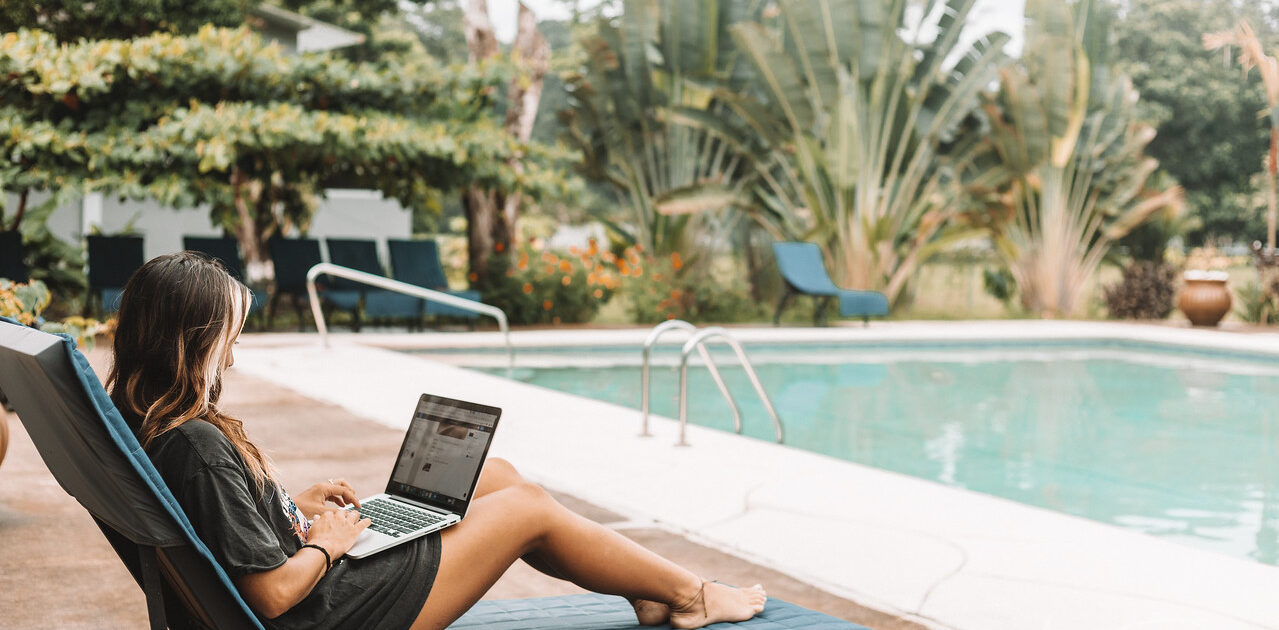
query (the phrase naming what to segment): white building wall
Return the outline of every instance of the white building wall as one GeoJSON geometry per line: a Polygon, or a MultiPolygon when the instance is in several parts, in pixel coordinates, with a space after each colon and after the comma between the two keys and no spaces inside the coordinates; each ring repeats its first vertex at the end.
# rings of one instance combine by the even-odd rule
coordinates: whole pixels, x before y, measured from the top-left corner
{"type": "MultiPolygon", "coordinates": [[[[385,240],[389,238],[409,238],[411,234],[411,214],[393,199],[384,199],[378,191],[340,189],[331,189],[321,201],[307,235],[322,240],[326,237],[373,239],[377,241],[383,261],[387,259],[385,240]]],[[[222,230],[211,223],[208,207],[175,210],[151,201],[120,200],[109,196],[102,200],[100,230],[108,235],[123,230],[132,221],[134,230],[144,236],[144,254],[148,259],[182,249],[182,236],[221,236],[222,230]]],[[[55,236],[67,242],[76,242],[83,238],[83,203],[79,200],[54,210],[47,224],[55,236]]],[[[16,196],[8,195],[7,214],[11,215],[16,206],[16,196]]],[[[42,202],[48,196],[32,194],[28,206],[42,202]]],[[[322,246],[326,259],[328,250],[322,246]]]]}

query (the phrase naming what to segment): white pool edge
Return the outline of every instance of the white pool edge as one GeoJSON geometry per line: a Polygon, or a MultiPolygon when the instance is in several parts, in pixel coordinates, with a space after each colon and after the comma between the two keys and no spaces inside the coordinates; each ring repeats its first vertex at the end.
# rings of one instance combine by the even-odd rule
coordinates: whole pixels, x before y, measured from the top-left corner
{"type": "MultiPolygon", "coordinates": [[[[492,347],[496,333],[425,334],[417,335],[336,335],[333,350],[322,351],[314,335],[248,336],[237,352],[237,368],[390,426],[403,426],[421,390],[495,403],[508,409],[493,450],[545,484],[639,519],[651,519],[708,544],[783,571],[829,591],[881,609],[955,629],[1044,628],[1279,628],[1279,568],[1197,550],[1094,522],[715,431],[690,426],[690,449],[672,447],[674,423],[657,420],[659,438],[637,439],[637,412],[371,347],[376,344],[492,347]]],[[[898,323],[824,329],[733,329],[745,341],[802,341],[1125,338],[1222,351],[1279,353],[1279,334],[1234,334],[1156,326],[1078,322],[981,322],[936,324],[898,323]]],[[[584,331],[519,331],[512,336],[516,346],[638,344],[646,330],[584,331]]]]}

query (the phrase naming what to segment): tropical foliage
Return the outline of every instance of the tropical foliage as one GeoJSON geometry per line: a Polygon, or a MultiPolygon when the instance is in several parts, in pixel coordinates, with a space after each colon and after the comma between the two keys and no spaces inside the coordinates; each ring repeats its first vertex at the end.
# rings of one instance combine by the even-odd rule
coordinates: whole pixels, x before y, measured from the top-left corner
{"type": "Polygon", "coordinates": [[[690,264],[696,265],[702,236],[721,233],[727,210],[743,202],[754,175],[744,146],[748,140],[729,128],[729,111],[715,91],[720,88],[731,90],[744,85],[744,76],[728,31],[733,24],[752,17],[758,3],[750,0],[714,0],[690,2],[675,0],[626,0],[623,15],[616,22],[600,18],[594,31],[581,44],[586,55],[582,69],[564,75],[572,107],[564,113],[569,144],[582,153],[579,170],[590,179],[609,182],[626,212],[600,216],[624,243],[640,245],[653,255],[682,254],[690,264]]]}
{"type": "Polygon", "coordinates": [[[1052,0],[1027,0],[1026,44],[1021,64],[1002,70],[999,95],[986,100],[985,109],[991,121],[990,143],[999,160],[974,179],[973,190],[1012,217],[995,235],[996,248],[1018,285],[1023,305],[1031,312],[1048,318],[1074,314],[1087,283],[1092,278],[1113,243],[1160,209],[1180,206],[1181,189],[1151,190],[1146,185],[1158,162],[1142,152],[1154,136],[1154,129],[1138,121],[1137,95],[1128,79],[1112,70],[1108,59],[1109,31],[1104,14],[1089,0],[1068,4],[1052,0]]]}
{"type": "Polygon", "coordinates": [[[1252,27],[1245,21],[1239,23],[1235,29],[1225,32],[1206,34],[1203,39],[1205,47],[1211,50],[1233,46],[1239,48],[1238,60],[1245,73],[1256,67],[1263,83],[1269,112],[1270,130],[1268,158],[1266,169],[1267,211],[1267,250],[1273,253],[1276,243],[1276,221],[1279,214],[1276,198],[1276,177],[1279,173],[1279,60],[1267,54],[1252,27]]]}
{"type": "Polygon", "coordinates": [[[546,248],[539,238],[533,243],[520,246],[513,256],[494,256],[476,278],[478,285],[484,287],[484,301],[503,310],[513,324],[552,324],[589,322],[603,305],[610,300],[620,285],[622,275],[640,272],[637,267],[634,271],[625,260],[599,247],[593,240],[585,251],[573,248],[566,252],[557,252],[546,248]]]}
{"type": "Polygon", "coordinates": [[[754,189],[759,219],[780,239],[817,241],[845,286],[883,290],[894,301],[924,261],[953,242],[975,235],[982,220],[960,193],[958,175],[975,155],[976,143],[964,134],[981,90],[992,82],[1007,59],[1001,51],[1008,37],[998,32],[963,45],[974,0],[929,1],[917,15],[908,10],[907,0],[781,0],[776,20],[739,24],[731,29],[733,40],[749,61],[756,94],[736,95],[727,101],[766,145],[768,158],[757,162],[759,176],[754,189]]]}

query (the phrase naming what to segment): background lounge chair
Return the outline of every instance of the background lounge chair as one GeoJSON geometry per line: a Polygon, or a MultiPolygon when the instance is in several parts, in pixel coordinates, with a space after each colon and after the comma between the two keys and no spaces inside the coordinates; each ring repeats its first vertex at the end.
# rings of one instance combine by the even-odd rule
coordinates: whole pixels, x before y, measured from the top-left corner
{"type": "MultiPolygon", "coordinates": [[[[412,320],[414,325],[420,324],[421,312],[420,299],[406,295],[339,278],[333,278],[328,281],[332,289],[326,292],[324,299],[341,309],[351,312],[353,316],[353,330],[359,331],[361,318],[372,319],[402,318],[412,320]]],[[[327,242],[330,263],[379,276],[386,276],[377,254],[376,243],[372,240],[328,238],[327,242]]]]}
{"type": "MultiPolygon", "coordinates": [[[[0,317],[0,383],[13,394],[13,405],[41,456],[60,485],[89,512],[145,594],[151,630],[201,628],[217,630],[242,630],[263,628],[201,539],[102,387],[88,363],[69,337],[49,335],[0,317]]],[[[482,628],[512,630],[641,630],[628,603],[623,598],[591,594],[534,599],[481,601],[450,627],[456,630],[482,628]]],[[[771,598],[763,614],[747,622],[713,626],[759,630],[861,630],[865,628],[771,598]]]]}
{"type": "Polygon", "coordinates": [[[842,289],[835,285],[826,269],[821,252],[816,244],[804,242],[781,242],[773,244],[773,250],[787,290],[778,305],[774,318],[774,326],[779,325],[781,314],[795,295],[807,295],[815,298],[814,325],[825,324],[825,310],[832,298],[838,298],[841,317],[861,317],[867,325],[870,316],[885,316],[889,311],[887,298],[880,292],[842,289]]]}
{"type": "Polygon", "coordinates": [[[130,276],[144,264],[143,240],[141,236],[117,235],[113,236],[91,235],[87,237],[88,276],[89,292],[85,302],[85,312],[89,313],[92,306],[96,300],[98,306],[97,313],[104,314],[117,311],[120,295],[130,276]]]}
{"type": "MultiPolygon", "coordinates": [[[[441,262],[438,245],[435,240],[408,240],[388,239],[388,248],[390,256],[393,279],[477,302],[481,301],[480,292],[472,290],[450,290],[441,262]]],[[[467,318],[473,320],[479,317],[477,313],[433,302],[426,302],[424,313],[428,315],[467,318]]]]}
{"type": "Polygon", "coordinates": [[[301,302],[309,302],[306,286],[306,275],[310,268],[322,262],[318,240],[305,238],[294,239],[274,238],[269,242],[274,270],[275,286],[266,310],[267,327],[269,331],[280,300],[285,296],[290,297],[298,319],[298,331],[303,330],[305,317],[301,302]]]}
{"type": "Polygon", "coordinates": [[[17,283],[25,283],[28,279],[28,274],[24,261],[24,254],[20,232],[14,231],[0,231],[0,278],[5,278],[17,283]]]}

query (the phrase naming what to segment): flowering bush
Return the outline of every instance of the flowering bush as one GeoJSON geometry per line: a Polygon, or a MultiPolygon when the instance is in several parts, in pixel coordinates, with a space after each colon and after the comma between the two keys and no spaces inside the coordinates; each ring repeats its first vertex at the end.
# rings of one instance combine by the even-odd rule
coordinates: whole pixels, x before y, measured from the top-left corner
{"type": "Polygon", "coordinates": [[[619,266],[624,294],[629,298],[632,318],[637,323],[655,323],[671,319],[680,319],[695,323],[745,321],[759,319],[761,312],[759,306],[750,296],[748,285],[739,273],[718,278],[711,265],[689,266],[679,253],[659,257],[643,255],[639,250],[627,249],[619,266]]]}
{"type": "Polygon", "coordinates": [[[91,348],[97,334],[109,334],[114,331],[115,322],[114,318],[105,323],[76,316],[66,318],[59,322],[46,321],[40,314],[47,308],[51,300],[50,292],[40,280],[34,280],[25,284],[15,283],[6,279],[0,279],[0,316],[12,318],[25,325],[31,326],[50,333],[65,333],[76,339],[78,343],[91,348]]]}
{"type": "Polygon", "coordinates": [[[567,253],[551,251],[545,248],[541,239],[533,239],[529,244],[521,246],[513,258],[505,255],[492,256],[483,275],[470,277],[483,296],[483,301],[504,310],[512,324],[579,323],[590,321],[616,292],[622,272],[631,273],[630,267],[609,251],[601,250],[593,239],[586,251],[571,247],[567,253]]]}

